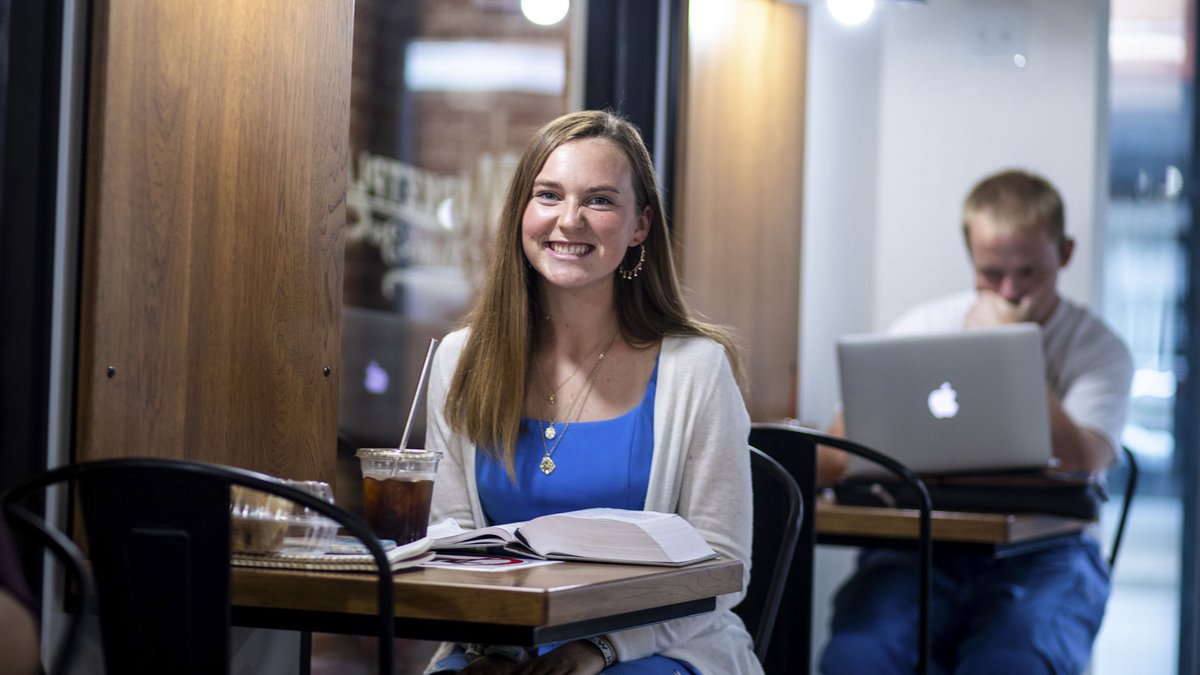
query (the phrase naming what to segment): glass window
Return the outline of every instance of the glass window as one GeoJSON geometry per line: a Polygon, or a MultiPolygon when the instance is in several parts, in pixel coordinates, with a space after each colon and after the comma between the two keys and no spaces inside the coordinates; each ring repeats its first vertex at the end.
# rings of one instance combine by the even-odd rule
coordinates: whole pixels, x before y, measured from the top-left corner
{"type": "MultiPolygon", "coordinates": [[[[490,239],[507,184],[525,142],[536,128],[571,108],[572,80],[573,9],[549,25],[537,24],[521,10],[540,4],[513,0],[426,0],[422,2],[360,0],[356,3],[347,213],[340,427],[356,444],[395,445],[399,442],[430,338],[444,336],[461,319],[485,266],[490,239]]],[[[424,411],[416,415],[410,445],[423,444],[424,411]]],[[[561,0],[540,3],[543,9],[568,6],[561,0]]]]}
{"type": "MultiPolygon", "coordinates": [[[[1110,10],[1110,169],[1103,315],[1131,347],[1135,368],[1130,414],[1122,440],[1135,453],[1141,472],[1136,499],[1114,576],[1113,593],[1097,644],[1093,673],[1176,672],[1179,632],[1182,457],[1177,446],[1174,419],[1177,374],[1183,373],[1185,339],[1183,305],[1187,279],[1183,238],[1190,227],[1191,213],[1184,191],[1184,173],[1191,165],[1192,130],[1191,81],[1192,37],[1189,28],[1194,0],[1113,0],[1110,10]]],[[[1124,489],[1123,469],[1110,476],[1110,485],[1117,494],[1124,489]]],[[[1120,493],[1109,502],[1113,523],[1120,503],[1120,493]]]]}

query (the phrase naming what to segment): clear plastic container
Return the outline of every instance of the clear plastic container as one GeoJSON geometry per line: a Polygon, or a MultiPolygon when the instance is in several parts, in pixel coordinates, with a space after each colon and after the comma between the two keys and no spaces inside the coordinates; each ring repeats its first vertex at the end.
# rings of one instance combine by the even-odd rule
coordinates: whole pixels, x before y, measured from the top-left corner
{"type": "MultiPolygon", "coordinates": [[[[337,535],[338,526],[336,522],[286,498],[235,485],[231,489],[232,551],[238,553],[261,554],[284,553],[322,553],[330,549],[337,535]]],[[[306,492],[332,504],[333,500],[332,490],[327,482],[280,480],[284,484],[306,492]]]]}

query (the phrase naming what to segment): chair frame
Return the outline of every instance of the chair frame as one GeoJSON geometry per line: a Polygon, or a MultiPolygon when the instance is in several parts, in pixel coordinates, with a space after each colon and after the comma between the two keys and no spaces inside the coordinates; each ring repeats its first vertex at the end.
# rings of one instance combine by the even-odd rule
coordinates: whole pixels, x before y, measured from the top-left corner
{"type": "MultiPolygon", "coordinates": [[[[755,620],[754,642],[755,652],[760,662],[765,663],[780,603],[789,577],[796,548],[799,541],[805,510],[800,487],[789,471],[777,461],[751,445],[750,450],[752,468],[768,472],[772,478],[777,480],[786,498],[787,506],[782,523],[779,527],[780,543],[773,562],[772,572],[758,616],[755,620]]],[[[765,514],[755,513],[754,517],[757,524],[765,514]]],[[[751,585],[755,584],[752,571],[751,585]]]]}
{"type": "MultiPolygon", "coordinates": [[[[94,475],[131,470],[153,470],[174,471],[217,480],[223,483],[227,492],[230,485],[237,485],[273,494],[289,499],[337,522],[366,547],[376,562],[378,579],[379,631],[379,669],[381,673],[391,673],[393,661],[394,621],[394,595],[392,570],[379,540],[361,518],[346,510],[266,475],[233,467],[184,460],[153,458],[130,458],[82,462],[50,470],[12,487],[0,495],[0,503],[6,515],[25,529],[34,531],[57,553],[78,556],[78,549],[70,538],[21,505],[29,497],[59,483],[67,483],[74,486],[94,475]]],[[[76,636],[83,616],[95,606],[93,584],[81,567],[68,562],[68,569],[80,584],[83,611],[79,612],[71,620],[53,672],[63,671],[70,661],[76,636]]],[[[227,519],[217,525],[228,531],[231,523],[227,519]]]]}
{"type": "MultiPolygon", "coordinates": [[[[918,500],[919,522],[918,551],[918,652],[917,673],[928,673],[931,644],[929,611],[931,587],[932,547],[931,521],[932,505],[928,491],[924,483],[911,469],[887,455],[849,440],[806,427],[782,423],[755,423],[751,425],[751,440],[756,432],[783,432],[794,434],[815,448],[819,445],[826,445],[864,458],[882,466],[898,476],[913,490],[918,500]]],[[[811,605],[808,612],[811,617],[811,605]]]]}
{"type": "Polygon", "coordinates": [[[1137,487],[1139,475],[1139,467],[1133,452],[1129,447],[1122,445],[1121,447],[1128,466],[1128,472],[1122,506],[1109,553],[1108,560],[1110,572],[1115,568],[1115,564],[1123,539],[1134,495],[1137,487]]]}
{"type": "Polygon", "coordinates": [[[43,526],[44,521],[28,509],[16,504],[10,504],[5,501],[3,515],[12,526],[15,534],[23,534],[33,537],[59,561],[68,577],[68,586],[78,589],[80,604],[76,611],[68,614],[66,628],[46,673],[68,673],[74,662],[82,629],[83,618],[96,612],[95,590],[82,553],[72,540],[56,529],[50,529],[43,526]]]}

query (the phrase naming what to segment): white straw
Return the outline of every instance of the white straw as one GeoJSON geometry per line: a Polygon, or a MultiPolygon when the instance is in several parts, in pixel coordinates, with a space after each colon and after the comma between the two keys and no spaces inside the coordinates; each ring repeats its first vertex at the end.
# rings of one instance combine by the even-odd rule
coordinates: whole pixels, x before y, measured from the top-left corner
{"type": "Polygon", "coordinates": [[[430,370],[434,353],[439,342],[437,338],[432,338],[430,343],[414,396],[409,414],[403,434],[397,449],[401,451],[406,449],[407,444],[411,431],[416,412],[423,394],[427,377],[430,370]]]}

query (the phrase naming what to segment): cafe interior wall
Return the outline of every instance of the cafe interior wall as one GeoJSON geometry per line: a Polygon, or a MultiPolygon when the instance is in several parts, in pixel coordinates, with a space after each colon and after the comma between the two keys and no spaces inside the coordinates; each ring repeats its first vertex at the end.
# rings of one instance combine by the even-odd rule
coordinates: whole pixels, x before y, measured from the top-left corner
{"type": "MultiPolygon", "coordinates": [[[[1098,306],[1102,230],[1107,169],[1107,2],[1060,0],[1050,3],[1016,0],[931,0],[923,4],[882,5],[867,24],[849,28],[835,23],[822,6],[811,11],[802,255],[799,419],[821,427],[832,419],[838,398],[834,345],[838,335],[881,329],[911,304],[968,287],[971,279],[959,232],[961,200],[972,184],[986,174],[1005,167],[1023,167],[1047,176],[1064,193],[1069,231],[1078,241],[1075,258],[1060,280],[1065,295],[1098,306]],[[1013,62],[1016,52],[1024,58],[1024,68],[1013,62]]],[[[817,556],[813,645],[820,647],[826,640],[829,598],[853,564],[851,549],[822,547],[817,556]]]]}

